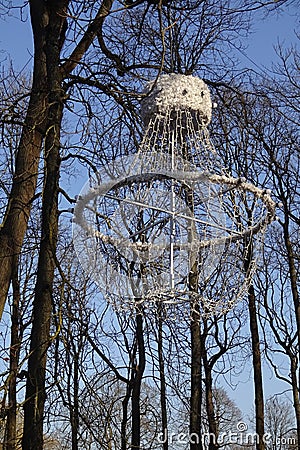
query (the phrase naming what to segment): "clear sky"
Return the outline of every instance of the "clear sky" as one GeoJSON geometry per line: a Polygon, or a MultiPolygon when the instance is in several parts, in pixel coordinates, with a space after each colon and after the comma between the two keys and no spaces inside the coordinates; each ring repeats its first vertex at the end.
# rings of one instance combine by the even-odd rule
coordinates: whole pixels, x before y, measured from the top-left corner
{"type": "Polygon", "coordinates": [[[247,49],[241,57],[241,59],[245,57],[245,63],[248,59],[249,66],[251,62],[257,69],[263,70],[266,68],[270,68],[277,59],[275,48],[280,44],[284,47],[288,47],[292,44],[300,43],[296,36],[295,32],[300,30],[300,14],[296,4],[298,2],[292,2],[291,6],[283,6],[279,11],[277,15],[272,17],[268,16],[263,20],[254,25],[252,33],[246,41],[247,49]]]}
{"type": "Polygon", "coordinates": [[[33,44],[31,28],[29,21],[21,21],[15,10],[14,16],[6,15],[0,17],[0,62],[8,61],[9,57],[13,60],[14,67],[18,70],[20,70],[28,63],[32,62],[33,48],[33,44]]]}
{"type": "MultiPolygon", "coordinates": [[[[289,6],[284,5],[276,16],[267,16],[263,21],[259,21],[253,27],[253,32],[246,41],[248,47],[243,54],[239,53],[241,59],[245,65],[251,65],[258,70],[264,71],[266,67],[269,68],[276,59],[276,54],[274,48],[279,42],[286,46],[297,41],[295,34],[295,30],[300,28],[300,14],[299,14],[296,1],[291,1],[289,6]],[[298,18],[296,15],[298,11],[298,18]]],[[[32,35],[29,21],[26,20],[26,15],[21,22],[16,9],[12,15],[7,15],[0,17],[0,62],[8,59],[10,55],[14,62],[15,69],[21,70],[27,64],[29,65],[32,60],[33,48],[32,35]]]]}

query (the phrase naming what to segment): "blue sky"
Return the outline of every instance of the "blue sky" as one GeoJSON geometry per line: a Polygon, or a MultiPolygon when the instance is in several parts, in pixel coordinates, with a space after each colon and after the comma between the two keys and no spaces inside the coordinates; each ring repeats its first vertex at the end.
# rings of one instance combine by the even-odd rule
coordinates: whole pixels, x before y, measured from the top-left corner
{"type": "Polygon", "coordinates": [[[10,56],[14,63],[14,65],[17,70],[21,70],[24,66],[24,65],[32,60],[33,48],[33,43],[30,23],[28,21],[22,22],[19,18],[6,15],[5,17],[0,19],[0,62],[7,60],[10,56]]]}
{"type": "MultiPolygon", "coordinates": [[[[263,20],[258,21],[253,27],[252,33],[246,41],[247,47],[244,53],[239,55],[244,64],[251,65],[259,70],[264,70],[271,67],[272,62],[276,61],[276,54],[274,48],[279,42],[286,46],[297,41],[295,31],[300,22],[300,14],[296,18],[297,10],[296,0],[289,4],[291,5],[282,7],[277,15],[268,16],[263,20]]],[[[16,69],[21,70],[25,65],[31,61],[33,52],[33,46],[31,29],[29,21],[20,21],[15,10],[15,16],[6,15],[0,19],[0,61],[8,58],[9,54],[13,60],[16,69]]]]}
{"type": "Polygon", "coordinates": [[[289,47],[291,44],[300,43],[296,36],[295,31],[300,28],[300,15],[295,1],[293,6],[286,7],[282,8],[278,14],[272,17],[268,16],[264,20],[257,22],[257,24],[253,26],[253,30],[246,42],[248,45],[244,58],[250,63],[251,61],[264,71],[264,67],[271,68],[272,63],[276,62],[277,58],[275,47],[281,44],[285,47],[289,47]]]}

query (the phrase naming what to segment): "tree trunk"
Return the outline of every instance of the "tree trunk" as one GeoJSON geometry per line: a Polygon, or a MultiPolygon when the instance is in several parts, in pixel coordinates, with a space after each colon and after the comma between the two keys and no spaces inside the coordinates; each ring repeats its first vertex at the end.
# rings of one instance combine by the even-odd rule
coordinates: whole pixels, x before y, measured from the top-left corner
{"type": "MultiPolygon", "coordinates": [[[[52,74],[52,68],[56,72],[60,64],[59,58],[61,49],[64,42],[67,23],[67,8],[70,0],[57,0],[50,2],[43,0],[30,0],[30,14],[34,43],[34,58],[33,79],[29,103],[20,141],[17,151],[13,181],[3,222],[0,226],[0,319],[1,319],[9,289],[12,273],[13,257],[20,253],[30,214],[32,204],[36,188],[40,155],[43,142],[47,128],[49,101],[49,78],[52,74]],[[53,50],[46,55],[46,48],[53,50]]],[[[78,64],[101,28],[112,7],[113,0],[103,0],[95,19],[88,26],[82,38],[68,59],[60,67],[61,74],[66,77],[78,64]]]]}
{"type": "Polygon", "coordinates": [[[255,294],[253,285],[251,284],[248,295],[249,308],[250,326],[253,360],[254,380],[255,402],[256,430],[259,439],[256,445],[257,450],[264,450],[265,447],[263,439],[264,433],[264,407],[263,384],[262,374],[261,359],[259,336],[256,306],[255,294]]]}
{"type": "MultiPolygon", "coordinates": [[[[249,319],[252,349],[252,355],[254,378],[255,409],[255,414],[256,432],[258,437],[256,445],[256,450],[265,450],[264,435],[264,406],[263,383],[262,368],[261,359],[260,344],[258,322],[257,318],[256,301],[255,293],[253,283],[251,283],[248,290],[248,297],[249,319]]],[[[246,276],[251,268],[253,257],[253,239],[250,237],[245,240],[244,245],[245,254],[244,257],[244,267],[246,276]]],[[[248,209],[249,227],[252,223],[251,220],[251,211],[248,209]]]]}
{"type": "Polygon", "coordinates": [[[72,450],[78,450],[78,442],[79,420],[79,354],[74,351],[74,375],[73,398],[73,407],[70,403],[70,417],[72,433],[72,450]]]}
{"type": "Polygon", "coordinates": [[[213,393],[212,370],[208,361],[206,347],[205,345],[207,333],[207,324],[204,318],[204,330],[202,338],[203,346],[202,353],[202,357],[205,376],[205,388],[206,408],[208,424],[208,450],[217,450],[219,447],[218,442],[218,428],[215,416],[215,410],[213,400],[213,393]]]}
{"type": "Polygon", "coordinates": [[[191,386],[190,409],[190,450],[202,450],[201,429],[201,415],[202,393],[202,378],[201,374],[202,370],[201,365],[201,334],[199,320],[200,315],[199,310],[199,306],[195,303],[193,307],[190,329],[191,331],[191,386]]]}
{"type": "MultiPolygon", "coordinates": [[[[289,225],[287,217],[287,211],[285,211],[286,215],[286,219],[284,225],[284,240],[286,248],[289,267],[289,275],[294,306],[297,328],[298,344],[298,348],[300,348],[300,306],[298,290],[297,283],[297,272],[295,262],[295,257],[289,235],[289,225]]],[[[300,442],[300,400],[299,396],[300,370],[300,366],[298,369],[298,378],[296,373],[297,371],[297,363],[294,359],[291,362],[291,376],[292,380],[293,402],[296,417],[297,435],[298,442],[300,442]]]]}
{"type": "Polygon", "coordinates": [[[143,318],[142,313],[137,310],[136,317],[136,335],[138,351],[138,361],[134,370],[134,375],[132,393],[132,433],[131,450],[140,450],[141,432],[141,420],[140,405],[141,387],[142,379],[145,367],[145,349],[144,345],[143,324],[143,318]]]}
{"type": "Polygon", "coordinates": [[[49,130],[46,146],[48,153],[46,160],[46,180],[43,195],[42,222],[42,233],[39,256],[33,311],[33,320],[30,344],[30,354],[28,362],[28,377],[26,389],[26,399],[24,407],[24,425],[23,450],[43,450],[43,414],[46,395],[45,388],[45,380],[47,352],[50,342],[50,327],[52,308],[52,289],[55,265],[55,254],[58,225],[58,209],[59,153],[59,129],[56,127],[49,130]]]}
{"type": "Polygon", "coordinates": [[[293,400],[293,404],[295,412],[296,419],[297,435],[297,441],[299,444],[300,440],[300,406],[299,393],[297,375],[297,367],[299,363],[296,357],[292,358],[294,359],[291,358],[291,374],[292,386],[293,400]]]}
{"type": "Polygon", "coordinates": [[[64,19],[60,17],[56,9],[52,9],[50,4],[48,18],[47,37],[45,47],[47,70],[47,80],[49,96],[49,103],[47,132],[45,142],[45,180],[43,193],[42,216],[42,233],[39,254],[33,311],[33,319],[30,342],[30,355],[28,361],[28,377],[26,389],[26,398],[24,406],[24,428],[22,446],[23,450],[43,450],[43,428],[44,406],[46,398],[46,373],[47,351],[50,344],[50,327],[52,311],[52,293],[55,265],[55,258],[58,230],[58,204],[60,161],[60,133],[63,110],[64,92],[62,88],[62,78],[59,66],[60,50],[57,41],[60,35],[64,19]]]}
{"type": "MultiPolygon", "coordinates": [[[[283,176],[280,171],[278,163],[275,157],[274,153],[270,147],[266,145],[265,148],[268,150],[276,178],[280,194],[280,200],[282,201],[284,213],[284,222],[282,222],[284,242],[287,254],[287,259],[289,270],[289,275],[296,322],[297,331],[298,350],[300,347],[300,303],[299,299],[297,266],[295,262],[295,255],[290,237],[290,216],[291,212],[289,206],[289,197],[286,185],[283,182],[283,176]]],[[[297,364],[295,367],[295,361],[289,355],[291,362],[291,376],[292,380],[293,402],[295,411],[297,431],[297,438],[300,443],[300,400],[299,396],[300,370],[299,361],[298,364],[298,377],[297,374],[297,364]]]]}
{"type": "Polygon", "coordinates": [[[47,17],[47,13],[43,2],[37,1],[32,1],[30,10],[34,39],[34,66],[32,86],[28,108],[16,156],[15,168],[11,190],[3,222],[0,228],[0,320],[2,315],[6,300],[12,275],[13,263],[14,256],[20,253],[30,214],[31,204],[36,188],[39,161],[43,138],[46,130],[46,121],[48,109],[48,103],[46,86],[47,74],[45,49],[47,17]]]}
{"type": "MultiPolygon", "coordinates": [[[[200,310],[200,307],[197,300],[191,299],[190,303],[191,315],[190,331],[191,333],[191,386],[190,409],[190,425],[189,429],[190,433],[190,450],[202,450],[201,427],[202,386],[201,348],[200,310]]],[[[198,293],[198,286],[199,270],[198,265],[200,254],[189,271],[189,287],[191,292],[198,293]]],[[[192,190],[188,189],[185,191],[186,199],[186,203],[192,212],[194,212],[194,195],[192,190]]],[[[189,230],[188,241],[193,244],[196,234],[195,225],[192,221],[189,225],[189,230]]]]}
{"type": "Polygon", "coordinates": [[[8,401],[9,399],[7,418],[5,435],[4,450],[15,450],[17,447],[17,396],[16,385],[18,368],[19,356],[20,342],[19,327],[20,289],[18,275],[18,258],[15,256],[13,264],[12,282],[13,292],[12,318],[11,333],[10,358],[10,370],[8,390],[8,401]]]}
{"type": "MultiPolygon", "coordinates": [[[[50,127],[46,141],[46,149],[48,153],[46,159],[46,179],[43,194],[42,221],[42,234],[39,255],[33,310],[33,319],[30,343],[30,354],[28,362],[28,377],[26,389],[26,398],[24,406],[24,419],[23,450],[43,450],[43,413],[46,396],[45,387],[45,382],[47,351],[50,344],[50,326],[52,310],[52,292],[55,264],[55,255],[58,227],[58,188],[60,160],[59,155],[59,127],[57,123],[54,127],[50,127]]],[[[61,120],[61,106],[56,104],[57,112],[57,122],[61,120]]]]}
{"type": "Polygon", "coordinates": [[[126,389],[126,393],[124,398],[122,402],[122,412],[121,433],[121,450],[127,450],[127,433],[126,433],[128,417],[128,407],[131,395],[132,389],[132,388],[131,384],[127,384],[126,389]]]}
{"type": "MultiPolygon", "coordinates": [[[[167,407],[166,400],[166,388],[165,371],[163,349],[163,326],[162,328],[163,320],[161,316],[162,313],[160,305],[158,308],[158,354],[159,362],[160,384],[160,393],[161,415],[161,419],[163,437],[168,435],[167,407]]],[[[163,446],[163,450],[168,450],[168,439],[164,439],[163,446]]]]}

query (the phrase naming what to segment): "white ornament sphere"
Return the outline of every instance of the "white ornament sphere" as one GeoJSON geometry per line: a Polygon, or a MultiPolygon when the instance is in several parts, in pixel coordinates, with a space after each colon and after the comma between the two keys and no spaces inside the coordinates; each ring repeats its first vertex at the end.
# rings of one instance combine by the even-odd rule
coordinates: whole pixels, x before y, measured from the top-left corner
{"type": "Polygon", "coordinates": [[[188,111],[192,115],[194,124],[198,122],[198,126],[206,125],[211,121],[212,107],[212,103],[209,89],[203,80],[197,77],[191,75],[173,74],[160,75],[158,79],[147,84],[144,92],[145,96],[141,101],[141,115],[146,125],[155,117],[161,117],[162,120],[170,114],[181,113],[188,111]]]}

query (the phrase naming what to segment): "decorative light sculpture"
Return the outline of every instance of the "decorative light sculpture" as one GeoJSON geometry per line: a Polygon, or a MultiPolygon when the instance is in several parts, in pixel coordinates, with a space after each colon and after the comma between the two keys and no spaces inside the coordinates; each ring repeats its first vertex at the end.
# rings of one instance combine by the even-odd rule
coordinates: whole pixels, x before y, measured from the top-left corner
{"type": "Polygon", "coordinates": [[[141,113],[145,126],[144,138],[136,154],[115,161],[100,171],[95,179],[88,182],[78,198],[74,212],[73,228],[74,244],[80,261],[83,267],[99,285],[104,295],[115,307],[124,309],[145,308],[158,303],[188,310],[197,310],[201,315],[222,314],[231,308],[238,299],[244,296],[254,273],[256,256],[252,250],[251,263],[248,268],[244,261],[249,255],[253,235],[257,233],[263,234],[266,226],[274,219],[275,204],[270,197],[270,193],[240,179],[229,176],[221,169],[214,147],[210,141],[207,126],[211,120],[212,104],[208,88],[202,80],[193,76],[172,74],[160,76],[155,82],[147,84],[141,104],[141,113]]]}

